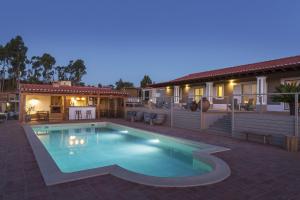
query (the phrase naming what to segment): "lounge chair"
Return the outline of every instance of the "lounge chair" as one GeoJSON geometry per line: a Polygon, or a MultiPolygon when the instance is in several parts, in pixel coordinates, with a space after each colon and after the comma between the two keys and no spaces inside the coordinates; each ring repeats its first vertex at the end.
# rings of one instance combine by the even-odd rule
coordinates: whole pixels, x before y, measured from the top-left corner
{"type": "Polygon", "coordinates": [[[153,124],[157,125],[161,125],[165,122],[166,118],[166,115],[164,114],[156,114],[156,117],[152,120],[153,124]]]}
{"type": "Polygon", "coordinates": [[[134,119],[135,115],[136,117],[136,112],[134,111],[127,111],[126,118],[126,120],[132,121],[130,120],[134,119]]]}
{"type": "Polygon", "coordinates": [[[134,117],[134,121],[138,121],[138,122],[142,121],[144,117],[144,113],[139,111],[137,111],[135,116],[134,117]]]}
{"type": "Polygon", "coordinates": [[[156,115],[155,113],[146,113],[145,111],[144,116],[144,122],[146,123],[150,123],[151,124],[153,119],[157,116],[156,115]]]}

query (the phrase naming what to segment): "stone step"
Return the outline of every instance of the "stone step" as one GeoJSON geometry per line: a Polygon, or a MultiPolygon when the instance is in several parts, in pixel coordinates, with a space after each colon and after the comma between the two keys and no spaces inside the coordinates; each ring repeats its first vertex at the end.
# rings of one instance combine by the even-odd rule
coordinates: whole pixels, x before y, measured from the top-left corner
{"type": "Polygon", "coordinates": [[[208,128],[207,131],[209,133],[213,133],[221,135],[230,135],[231,131],[231,116],[229,115],[225,115],[225,116],[219,119],[208,128]]]}

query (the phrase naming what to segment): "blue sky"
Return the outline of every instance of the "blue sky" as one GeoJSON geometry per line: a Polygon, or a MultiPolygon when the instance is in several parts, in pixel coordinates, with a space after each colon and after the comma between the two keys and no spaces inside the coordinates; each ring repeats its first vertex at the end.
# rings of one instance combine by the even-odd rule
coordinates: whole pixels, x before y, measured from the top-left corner
{"type": "Polygon", "coordinates": [[[19,33],[29,48],[28,56],[39,55],[45,52],[49,53],[55,57],[58,64],[67,64],[68,60],[80,58],[86,62],[88,74],[84,77],[84,81],[89,84],[108,84],[113,83],[120,78],[134,82],[137,86],[144,74],[148,74],[155,82],[166,81],[191,73],[228,66],[247,63],[300,54],[300,1],[296,0],[217,0],[97,0],[72,1],[68,0],[18,0],[2,0],[0,16],[0,43],[4,43],[19,33]]]}

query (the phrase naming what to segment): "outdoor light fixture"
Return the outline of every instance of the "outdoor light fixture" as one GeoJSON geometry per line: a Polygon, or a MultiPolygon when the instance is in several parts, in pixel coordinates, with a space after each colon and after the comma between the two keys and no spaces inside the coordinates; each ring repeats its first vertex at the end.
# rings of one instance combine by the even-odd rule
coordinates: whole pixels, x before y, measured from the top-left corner
{"type": "Polygon", "coordinates": [[[160,140],[156,138],[157,139],[150,139],[149,142],[152,143],[156,144],[160,142],[160,140]]]}
{"type": "Polygon", "coordinates": [[[189,90],[190,88],[189,84],[186,84],[185,86],[185,90],[189,90]]]}
{"type": "Polygon", "coordinates": [[[231,86],[233,86],[237,84],[233,82],[235,81],[234,80],[230,80],[229,82],[231,86]]]}
{"type": "Polygon", "coordinates": [[[119,132],[121,133],[128,133],[128,130],[123,130],[121,131],[119,132]]]}

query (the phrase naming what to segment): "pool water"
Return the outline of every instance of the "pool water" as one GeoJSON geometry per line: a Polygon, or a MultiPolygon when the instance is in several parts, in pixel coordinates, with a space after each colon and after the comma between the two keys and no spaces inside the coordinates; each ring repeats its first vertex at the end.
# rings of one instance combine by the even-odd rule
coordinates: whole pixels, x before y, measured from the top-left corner
{"type": "Polygon", "coordinates": [[[209,145],[198,143],[190,143],[184,140],[181,140],[157,134],[110,123],[96,124],[62,125],[32,126],[33,130],[49,153],[58,167],[62,172],[67,173],[107,166],[113,165],[117,165],[131,171],[146,175],[160,177],[180,177],[200,175],[213,171],[212,166],[193,157],[193,152],[202,150],[210,147],[209,145]]]}

